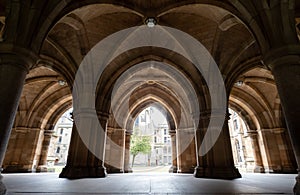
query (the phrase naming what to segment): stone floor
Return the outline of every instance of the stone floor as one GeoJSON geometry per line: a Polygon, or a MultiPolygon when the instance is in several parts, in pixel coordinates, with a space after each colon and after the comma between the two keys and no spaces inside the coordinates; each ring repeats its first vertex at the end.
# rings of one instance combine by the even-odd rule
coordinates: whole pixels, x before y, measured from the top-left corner
{"type": "Polygon", "coordinates": [[[4,182],[8,190],[8,194],[32,194],[36,195],[43,194],[55,195],[62,194],[110,194],[108,195],[117,194],[189,194],[262,194],[292,194],[292,190],[295,180],[296,175],[291,174],[287,175],[267,174],[243,174],[243,178],[232,180],[223,180],[203,179],[195,178],[191,175],[183,174],[142,173],[122,174],[110,174],[107,178],[85,179],[75,180],[59,179],[57,173],[34,173],[30,174],[4,174],[4,182]]]}

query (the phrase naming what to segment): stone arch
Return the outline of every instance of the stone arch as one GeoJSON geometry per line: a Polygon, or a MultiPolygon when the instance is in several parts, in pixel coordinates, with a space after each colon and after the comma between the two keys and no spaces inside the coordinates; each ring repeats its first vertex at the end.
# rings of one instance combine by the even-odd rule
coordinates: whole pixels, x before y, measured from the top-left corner
{"type": "MultiPolygon", "coordinates": [[[[54,99],[54,101],[52,104],[48,105],[44,104],[40,105],[39,109],[37,111],[36,109],[36,114],[33,114],[29,122],[29,124],[38,124],[42,127],[52,126],[54,124],[48,124],[49,120],[51,117],[56,111],[57,108],[58,110],[60,106],[64,106],[64,105],[67,101],[68,105],[71,101],[71,97],[70,94],[66,94],[59,98],[54,99]]],[[[51,96],[49,100],[53,100],[51,96]]]]}
{"type": "Polygon", "coordinates": [[[259,113],[262,113],[264,110],[262,106],[260,106],[259,102],[258,102],[254,100],[251,104],[247,101],[252,97],[248,95],[250,94],[242,93],[238,93],[237,90],[233,90],[231,94],[232,99],[233,99],[232,101],[236,102],[242,106],[244,107],[244,109],[248,110],[249,113],[254,113],[250,115],[254,117],[255,118],[252,118],[255,123],[256,123],[255,127],[264,128],[268,128],[270,125],[269,121],[271,120],[265,117],[267,116],[263,116],[259,113]],[[260,117],[256,117],[260,115],[262,116],[260,117]]]}
{"type": "MultiPolygon", "coordinates": [[[[180,82],[180,76],[174,71],[172,75],[167,67],[171,65],[163,65],[159,62],[147,61],[136,65],[136,69],[132,71],[130,75],[136,75],[136,80],[133,76],[133,80],[138,82],[131,85],[125,85],[125,87],[120,87],[121,92],[115,93],[111,97],[117,100],[111,100],[112,104],[117,103],[117,107],[109,108],[117,112],[110,111],[111,115],[108,124],[108,129],[112,126],[129,131],[131,131],[133,124],[133,118],[144,108],[151,103],[158,102],[164,106],[168,111],[169,118],[173,118],[169,126],[175,128],[178,132],[182,133],[190,128],[194,131],[195,127],[193,127],[194,123],[191,115],[192,111],[190,110],[192,102],[187,101],[188,97],[186,94],[189,90],[184,89],[180,85],[183,81],[180,82]],[[145,81],[137,80],[143,75],[144,77],[146,72],[155,70],[151,73],[156,76],[152,78],[142,77],[145,81]],[[177,80],[173,78],[173,83],[169,85],[162,82],[171,81],[172,77],[178,78],[177,80]],[[122,124],[116,125],[117,121],[122,124]],[[125,104],[124,101],[128,101],[128,104],[125,104]],[[150,62],[150,66],[145,65],[150,62]],[[179,82],[177,87],[175,82],[179,82]],[[176,88],[172,90],[172,86],[176,88]],[[159,80],[164,77],[164,80],[159,80]],[[177,90],[177,93],[173,92],[177,90]],[[159,65],[159,72],[158,68],[159,65]]],[[[191,153],[190,149],[195,151],[195,146],[188,143],[187,145],[182,144],[182,151],[179,155],[185,156],[183,149],[188,151],[185,153],[191,153]]],[[[194,162],[191,163],[196,163],[196,156],[193,156],[194,162]]],[[[120,81],[126,83],[126,79],[120,81]]],[[[184,172],[192,170],[181,170],[184,172]]],[[[190,142],[194,142],[192,137],[190,142]]],[[[106,87],[110,85],[103,84],[106,87]]],[[[188,166],[197,166],[189,164],[188,166]]],[[[113,90],[105,90],[109,92],[113,90]]],[[[114,79],[114,76],[110,77],[114,79]]],[[[112,162],[112,156],[110,160],[112,162]]],[[[118,84],[115,83],[113,86],[118,84]]]]}
{"type": "Polygon", "coordinates": [[[64,103],[64,104],[57,109],[55,111],[48,120],[47,124],[50,126],[54,126],[62,115],[64,113],[70,109],[71,107],[72,109],[72,102],[71,100],[64,103]]]}
{"type": "Polygon", "coordinates": [[[238,103],[237,103],[234,101],[229,100],[229,108],[230,108],[236,112],[237,113],[238,113],[241,118],[245,121],[246,125],[249,130],[259,129],[259,128],[254,121],[257,121],[257,119],[252,117],[254,116],[252,115],[251,115],[246,111],[244,110],[243,106],[242,106],[238,103]]]}
{"type": "MultiPolygon", "coordinates": [[[[106,97],[98,97],[103,99],[99,100],[101,101],[97,100],[97,102],[102,102],[100,106],[99,108],[98,106],[98,113],[104,113],[105,115],[109,113],[110,97],[109,98],[110,92],[109,90],[111,90],[113,86],[111,82],[110,85],[106,85],[101,82],[104,86],[105,91],[106,89],[106,93],[103,93],[107,95],[106,97]],[[103,106],[105,107],[100,107],[103,106]]],[[[197,94],[200,99],[207,100],[202,102],[200,100],[202,106],[203,104],[203,108],[209,108],[210,103],[209,100],[210,99],[207,95],[202,88],[206,88],[205,87],[204,83],[202,86],[200,83],[200,86],[201,90],[197,91],[197,94]]],[[[227,19],[227,17],[222,20],[221,23],[221,28],[226,31],[227,30],[231,28],[236,26],[235,23],[236,22],[234,18],[228,17],[227,19]],[[229,25],[227,26],[226,27],[226,22],[229,25]]],[[[113,72],[109,72],[109,70],[107,75],[113,75],[110,73],[115,73],[113,72]]],[[[197,115],[199,113],[192,113],[193,115],[197,115]]],[[[109,78],[109,80],[114,81],[114,79],[109,78]]],[[[126,26],[124,26],[120,29],[125,28],[126,28],[126,26]]],[[[130,61],[130,59],[128,58],[125,60],[130,61]]],[[[188,71],[185,72],[194,72],[190,70],[188,71]]],[[[205,109],[205,111],[209,110],[210,109],[205,109]]],[[[125,57],[131,57],[129,55],[125,57]]],[[[198,84],[199,84],[198,82],[193,82],[198,84]]],[[[198,86],[195,88],[198,89],[198,86]]],[[[117,73],[116,76],[117,77],[118,77],[117,73]]],[[[216,48],[215,52],[217,50],[216,48]]],[[[120,70],[119,74],[121,72],[120,70]]],[[[101,90],[101,85],[100,88],[101,90]]]]}
{"type": "MultiPolygon", "coordinates": [[[[143,9],[146,6],[141,3],[135,6],[129,1],[122,1],[94,0],[87,0],[79,2],[66,1],[57,3],[52,10],[47,10],[47,17],[51,19],[45,20],[40,27],[41,30],[37,33],[38,35],[34,41],[35,48],[38,49],[47,33],[56,23],[58,21],[64,16],[81,7],[84,7],[95,4],[113,5],[125,8],[138,15],[141,17],[152,16],[160,16],[175,8],[180,7],[186,5],[191,5],[204,4],[217,7],[217,8],[226,10],[233,15],[248,24],[252,24],[252,28],[258,30],[258,24],[251,22],[252,16],[249,10],[245,9],[244,5],[238,2],[233,2],[227,3],[219,1],[196,0],[188,0],[177,2],[165,1],[162,5],[159,3],[155,4],[153,1],[151,5],[156,8],[154,13],[149,13],[149,15],[145,15],[143,9]]],[[[257,37],[262,37],[261,35],[257,37]]]]}
{"type": "Polygon", "coordinates": [[[79,3],[75,3],[70,1],[68,2],[60,2],[56,4],[55,9],[51,10],[49,10],[48,18],[52,18],[49,20],[45,20],[41,25],[40,29],[36,38],[33,42],[33,43],[35,47],[33,48],[39,51],[41,47],[45,37],[46,37],[48,33],[55,25],[59,21],[65,16],[78,9],[79,8],[100,4],[100,5],[109,6],[113,7],[113,6],[117,7],[123,11],[131,13],[136,15],[140,17],[142,15],[138,9],[138,8],[129,4],[115,0],[116,1],[100,0],[96,1],[92,0],[88,0],[86,1],[82,1],[79,3]]]}
{"type": "MultiPolygon", "coordinates": [[[[280,149],[277,144],[281,143],[284,148],[288,148],[290,144],[286,138],[285,128],[282,124],[282,118],[278,117],[280,114],[278,110],[280,107],[278,100],[278,94],[273,77],[269,70],[263,69],[265,68],[256,67],[245,72],[236,80],[231,92],[229,100],[230,100],[230,106],[237,111],[242,113],[244,119],[249,127],[249,135],[252,141],[252,146],[256,154],[256,163],[259,168],[254,171],[277,172],[283,172],[288,171],[281,167],[286,163],[289,153],[287,149],[280,149]],[[272,157],[275,155],[282,155],[281,159],[276,159],[272,157]],[[240,84],[237,83],[238,80],[240,84]]],[[[292,168],[293,158],[289,159],[289,167],[292,168]]]]}
{"type": "MultiPolygon", "coordinates": [[[[180,155],[177,150],[177,144],[178,140],[176,138],[176,123],[174,118],[171,113],[172,112],[174,111],[169,110],[174,108],[167,108],[171,105],[166,105],[163,103],[162,105],[163,100],[159,100],[159,98],[156,98],[152,96],[150,97],[144,97],[142,101],[144,102],[140,103],[137,103],[137,106],[133,108],[132,112],[131,110],[131,115],[134,120],[129,120],[128,119],[126,127],[127,125],[126,131],[128,135],[127,135],[131,140],[131,133],[133,133],[133,123],[136,118],[140,112],[141,112],[146,108],[150,106],[157,108],[162,113],[165,115],[168,125],[169,133],[171,137],[171,142],[172,142],[171,146],[172,156],[172,168],[168,171],[173,172],[177,172],[178,168],[180,169],[181,168],[177,166],[179,160],[182,160],[176,158],[180,156],[180,155]]],[[[125,156],[124,161],[124,165],[130,165],[129,158],[125,156]]],[[[125,151],[125,154],[129,152],[130,151],[125,151]]],[[[126,146],[125,146],[124,150],[127,150],[126,146]]]]}
{"type": "MultiPolygon", "coordinates": [[[[97,95],[96,102],[96,107],[100,110],[109,113],[111,102],[110,103],[111,95],[112,91],[115,86],[115,83],[120,77],[123,74],[131,68],[131,74],[137,72],[145,67],[155,66],[157,68],[166,73],[165,77],[173,78],[176,82],[180,81],[182,86],[184,84],[181,80],[181,78],[185,77],[186,82],[191,83],[191,86],[198,96],[196,100],[188,98],[195,105],[195,101],[199,101],[199,109],[206,110],[210,104],[210,100],[207,94],[208,90],[206,84],[198,70],[194,67],[191,63],[181,56],[171,51],[160,48],[143,47],[145,48],[140,48],[129,51],[119,56],[110,64],[107,67],[102,74],[98,83],[99,83],[97,90],[99,92],[101,92],[102,96],[97,95]],[[172,71],[178,72],[177,75],[172,76],[172,71]],[[100,103],[105,106],[106,107],[101,107],[100,103]],[[150,63],[147,65],[148,61],[150,63]]],[[[136,83],[137,84],[132,86],[133,88],[137,87],[144,82],[136,83]]],[[[191,94],[191,92],[186,91],[185,94],[191,94]]],[[[174,82],[170,78],[169,82],[174,82]]],[[[162,75],[161,77],[156,79],[162,79],[162,75]]],[[[174,93],[171,89],[170,93],[174,93]]],[[[140,77],[140,82],[142,77],[140,77]]]]}
{"type": "MultiPolygon", "coordinates": [[[[167,108],[165,104],[162,104],[156,99],[149,97],[149,100],[148,98],[144,98],[143,102],[138,104],[138,106],[134,108],[131,112],[132,117],[133,121],[134,121],[141,112],[143,110],[150,106],[152,106],[159,110],[165,116],[167,120],[168,125],[170,129],[175,130],[177,125],[171,112],[168,107],[170,107],[170,105],[166,105],[168,106],[167,108]]],[[[129,127],[131,127],[133,126],[133,122],[128,120],[126,127],[126,129],[133,129],[129,127]]]]}
{"type": "MultiPolygon", "coordinates": [[[[47,18],[52,18],[52,20],[48,20],[42,25],[42,29],[46,31],[41,33],[44,35],[37,36],[38,39],[45,38],[45,32],[49,32],[51,28],[65,16],[71,13],[74,17],[74,12],[79,8],[91,6],[104,6],[117,7],[116,10],[121,9],[125,12],[129,12],[138,15],[141,19],[140,24],[142,24],[143,18],[147,16],[144,12],[143,8],[150,5],[141,3],[138,3],[138,5],[132,6],[132,3],[128,2],[113,1],[99,0],[98,1],[92,0],[92,1],[88,0],[86,1],[82,1],[79,3],[68,2],[64,2],[58,3],[56,9],[51,11],[53,12],[48,14],[53,16],[47,18]]],[[[161,9],[155,9],[159,11],[157,11],[150,16],[158,16],[158,18],[176,9],[181,9],[184,5],[193,6],[197,7],[202,5],[204,6],[213,7],[214,11],[217,12],[221,10],[225,11],[233,17],[225,17],[225,19],[219,19],[220,25],[222,26],[226,25],[230,27],[236,23],[241,23],[243,16],[240,12],[237,12],[235,8],[235,4],[226,3],[218,1],[202,1],[204,0],[196,1],[192,1],[186,0],[188,1],[175,2],[177,3],[171,2],[158,3],[160,2],[154,3],[152,1],[151,6],[157,6],[157,8],[163,8],[161,9]]],[[[73,26],[74,26],[74,22],[67,21],[63,19],[66,22],[73,26]]],[[[249,13],[245,13],[245,15],[249,15],[249,13]]],[[[106,10],[112,10],[111,8],[106,10]]],[[[38,41],[41,42],[42,40],[38,41]]]]}
{"type": "Polygon", "coordinates": [[[45,146],[50,139],[55,123],[60,115],[64,110],[72,105],[72,99],[69,87],[66,82],[62,87],[58,82],[65,79],[59,73],[50,68],[43,66],[37,66],[30,70],[25,82],[20,103],[9,144],[4,162],[4,166],[7,172],[29,172],[38,170],[41,162],[46,163],[48,146],[45,146]],[[27,151],[25,156],[22,151],[27,151]]]}

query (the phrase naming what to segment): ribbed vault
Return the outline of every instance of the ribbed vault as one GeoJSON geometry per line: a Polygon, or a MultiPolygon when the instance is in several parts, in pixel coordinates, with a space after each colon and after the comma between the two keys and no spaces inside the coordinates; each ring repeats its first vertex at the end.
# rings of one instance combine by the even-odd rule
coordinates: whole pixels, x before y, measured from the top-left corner
{"type": "MultiPolygon", "coordinates": [[[[121,77],[118,77],[116,81],[111,81],[113,89],[103,90],[99,89],[102,93],[106,91],[110,92],[110,96],[105,96],[111,98],[110,105],[110,113],[115,119],[121,127],[132,128],[133,121],[137,114],[143,110],[150,103],[158,103],[164,107],[167,111],[172,120],[170,123],[173,128],[186,127],[190,127],[194,125],[193,120],[193,115],[190,113],[199,113],[201,105],[198,102],[198,98],[205,98],[203,97],[198,97],[188,78],[184,76],[181,72],[172,67],[171,65],[160,62],[152,61],[145,61],[129,68],[121,77]]],[[[97,104],[99,106],[103,105],[100,100],[97,104]]],[[[103,73],[104,77],[108,74],[103,73]]],[[[107,106],[106,100],[104,105],[107,106]]],[[[98,107],[102,111],[101,107],[98,107]]],[[[107,87],[108,85],[103,85],[107,87]]]]}

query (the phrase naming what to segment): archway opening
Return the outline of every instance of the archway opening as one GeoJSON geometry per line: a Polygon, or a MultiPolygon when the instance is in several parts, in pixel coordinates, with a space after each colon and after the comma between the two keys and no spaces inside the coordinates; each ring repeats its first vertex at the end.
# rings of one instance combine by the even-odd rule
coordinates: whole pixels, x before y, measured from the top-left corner
{"type": "Polygon", "coordinates": [[[130,152],[130,161],[132,168],[133,172],[151,172],[168,173],[172,164],[172,152],[171,139],[169,134],[169,130],[170,130],[166,116],[158,109],[154,106],[150,106],[141,111],[137,116],[133,125],[133,133],[131,137],[130,152]]]}
{"type": "Polygon", "coordinates": [[[72,116],[73,108],[70,108],[62,114],[56,123],[54,129],[53,133],[50,140],[50,143],[47,156],[47,168],[48,172],[55,172],[60,173],[67,162],[68,151],[69,149],[72,131],[73,124],[73,120],[72,116]]]}
{"type": "Polygon", "coordinates": [[[228,122],[232,149],[234,162],[235,166],[239,169],[240,172],[254,172],[255,168],[255,164],[254,153],[253,148],[251,144],[251,139],[249,135],[248,134],[249,130],[245,122],[241,116],[236,112],[233,110],[229,108],[230,118],[228,122]]]}

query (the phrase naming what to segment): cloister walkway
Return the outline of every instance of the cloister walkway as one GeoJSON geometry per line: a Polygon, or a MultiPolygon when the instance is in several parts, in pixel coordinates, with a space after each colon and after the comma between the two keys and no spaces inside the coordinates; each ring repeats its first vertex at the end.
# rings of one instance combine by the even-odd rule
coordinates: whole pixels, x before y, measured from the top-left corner
{"type": "Polygon", "coordinates": [[[296,174],[253,174],[251,173],[243,174],[241,179],[229,180],[207,179],[200,179],[188,174],[149,173],[115,174],[110,174],[105,178],[94,178],[74,180],[62,179],[58,178],[58,173],[32,173],[28,174],[4,174],[4,182],[8,190],[8,194],[32,194],[36,195],[43,194],[55,195],[64,194],[122,194],[180,194],[232,194],[292,194],[293,184],[294,186],[296,174]]]}

